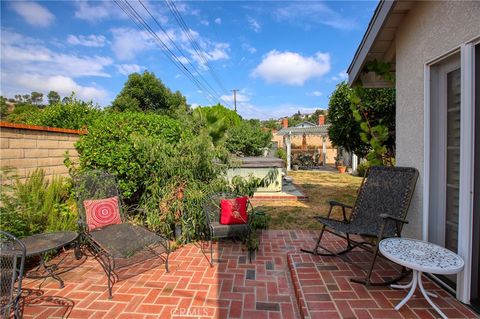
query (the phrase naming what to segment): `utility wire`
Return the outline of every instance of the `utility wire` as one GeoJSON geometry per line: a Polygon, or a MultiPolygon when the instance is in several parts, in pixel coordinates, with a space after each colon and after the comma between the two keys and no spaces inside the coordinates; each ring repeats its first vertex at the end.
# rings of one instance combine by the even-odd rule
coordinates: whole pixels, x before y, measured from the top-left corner
{"type": "Polygon", "coordinates": [[[140,30],[144,30],[148,32],[153,39],[155,43],[159,46],[170,61],[186,75],[205,96],[210,103],[215,104],[214,100],[215,96],[212,92],[199,81],[191,72],[180,60],[178,56],[173,52],[170,49],[162,40],[157,34],[142,17],[131,5],[128,1],[124,0],[115,0],[115,3],[121,8],[140,30]]]}
{"type": "Polygon", "coordinates": [[[191,33],[191,29],[187,25],[185,21],[178,10],[174,2],[170,0],[164,0],[168,8],[171,12],[187,37],[190,41],[194,50],[198,56],[207,67],[209,71],[213,78],[222,90],[225,95],[229,95],[228,91],[225,88],[217,74],[207,58],[203,50],[195,39],[191,33]]]}
{"type": "Polygon", "coordinates": [[[144,4],[141,0],[138,0],[139,2],[145,10],[150,16],[156,24],[161,30],[178,51],[186,60],[192,69],[196,72],[211,91],[215,93],[216,96],[221,98],[217,91],[213,88],[198,70],[190,60],[184,53],[182,50],[175,42],[168,33],[162,26],[158,21],[152,14],[150,11],[144,4]]]}

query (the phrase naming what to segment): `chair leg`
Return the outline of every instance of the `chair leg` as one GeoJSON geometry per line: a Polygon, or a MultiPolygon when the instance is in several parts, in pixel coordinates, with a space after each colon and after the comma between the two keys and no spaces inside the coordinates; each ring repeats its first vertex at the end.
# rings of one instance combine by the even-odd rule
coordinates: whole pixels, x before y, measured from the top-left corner
{"type": "Polygon", "coordinates": [[[169,261],[169,251],[167,251],[165,266],[166,271],[168,274],[169,270],[169,263],[168,265],[169,261]]]}
{"type": "Polygon", "coordinates": [[[210,266],[213,267],[213,241],[211,237],[210,239],[210,259],[209,263],[210,261],[210,266]]]}
{"type": "Polygon", "coordinates": [[[318,249],[320,245],[325,229],[326,226],[324,225],[323,224],[318,238],[316,242],[316,244],[313,250],[312,251],[304,249],[301,249],[302,253],[303,252],[309,253],[315,255],[319,255],[318,253],[318,249]]]}

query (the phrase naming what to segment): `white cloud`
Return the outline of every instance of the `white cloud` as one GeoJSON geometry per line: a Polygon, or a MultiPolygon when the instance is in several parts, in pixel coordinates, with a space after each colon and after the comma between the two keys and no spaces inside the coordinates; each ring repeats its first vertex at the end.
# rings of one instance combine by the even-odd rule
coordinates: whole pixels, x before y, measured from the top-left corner
{"type": "MultiPolygon", "coordinates": [[[[236,100],[237,104],[240,103],[242,103],[250,101],[250,96],[244,93],[240,92],[239,91],[236,95],[236,100]]],[[[222,95],[221,98],[224,101],[229,103],[233,103],[234,102],[233,95],[222,95]]]]}
{"type": "Polygon", "coordinates": [[[220,25],[222,23],[222,19],[219,17],[214,20],[215,23],[220,25]]]}
{"type": "Polygon", "coordinates": [[[252,71],[251,75],[254,77],[258,77],[262,78],[269,83],[278,83],[290,85],[296,85],[301,86],[309,79],[323,76],[330,71],[330,57],[329,53],[317,52],[314,56],[306,57],[294,52],[281,52],[273,50],[264,56],[262,62],[252,71]]]}
{"type": "Polygon", "coordinates": [[[34,74],[21,74],[23,75],[18,75],[12,79],[16,85],[29,92],[33,91],[48,92],[51,90],[57,91],[61,96],[68,96],[74,91],[78,97],[85,100],[97,100],[95,101],[103,100],[108,96],[107,92],[103,89],[92,86],[82,86],[75,82],[72,78],[59,75],[56,76],[46,77],[42,75],[34,74]]]}
{"type": "Polygon", "coordinates": [[[74,45],[78,45],[90,47],[104,47],[107,42],[105,36],[101,35],[94,35],[94,34],[86,36],[82,35],[77,36],[70,34],[67,38],[67,42],[70,44],[74,45]]]}
{"type": "Polygon", "coordinates": [[[119,65],[116,65],[118,73],[128,76],[132,73],[138,73],[145,69],[145,67],[135,64],[117,64],[119,65]]]}
{"type": "Polygon", "coordinates": [[[113,41],[111,48],[117,58],[121,60],[128,60],[132,59],[139,53],[154,46],[153,42],[150,39],[149,35],[144,31],[138,31],[134,29],[128,28],[116,28],[112,29],[113,41]]]}
{"type": "Polygon", "coordinates": [[[200,20],[200,24],[201,24],[205,26],[209,26],[210,22],[207,20],[200,20]]]}
{"type": "Polygon", "coordinates": [[[345,70],[338,73],[338,74],[332,77],[332,80],[335,81],[343,81],[347,79],[348,79],[348,75],[346,71],[345,70]]]}
{"type": "Polygon", "coordinates": [[[322,24],[336,29],[345,30],[350,30],[357,27],[357,23],[353,16],[343,16],[338,13],[329,7],[324,3],[316,1],[314,2],[305,2],[293,3],[289,5],[283,5],[274,11],[274,16],[281,21],[287,21],[291,23],[300,24],[307,28],[309,23],[314,24],[322,24]]]}
{"type": "Polygon", "coordinates": [[[1,46],[2,50],[1,61],[1,86],[2,94],[9,96],[20,93],[27,93],[34,91],[48,92],[53,89],[63,95],[70,95],[73,90],[83,99],[93,99],[98,102],[107,103],[108,92],[95,85],[80,85],[75,78],[89,76],[110,77],[105,68],[114,63],[109,57],[95,56],[83,56],[50,50],[39,41],[14,32],[2,29],[1,46]]]}
{"type": "Polygon", "coordinates": [[[250,45],[251,44],[246,43],[242,43],[242,48],[252,54],[256,53],[257,51],[258,50],[250,45]]]}
{"type": "Polygon", "coordinates": [[[75,1],[76,9],[74,16],[79,19],[89,21],[87,22],[93,23],[98,22],[109,17],[111,14],[111,12],[116,10],[109,1],[105,1],[93,2],[96,5],[91,5],[92,2],[88,2],[84,1],[75,1]]]}
{"type": "Polygon", "coordinates": [[[15,69],[19,73],[35,73],[49,75],[62,75],[70,77],[89,76],[94,76],[109,77],[110,75],[106,73],[105,68],[113,63],[112,59],[108,57],[98,56],[81,56],[50,50],[37,40],[21,35],[21,34],[2,29],[1,47],[2,51],[1,59],[2,63],[2,69],[7,68],[15,69]]]}
{"type": "Polygon", "coordinates": [[[319,97],[323,95],[323,93],[319,91],[314,91],[310,93],[312,94],[311,95],[319,97]]]}
{"type": "Polygon", "coordinates": [[[55,20],[55,16],[46,8],[42,6],[35,2],[29,2],[15,1],[11,3],[11,8],[19,15],[29,24],[35,26],[42,27],[46,27],[52,24],[55,20]]]}
{"type": "Polygon", "coordinates": [[[261,26],[258,21],[253,18],[249,16],[247,16],[247,20],[251,29],[255,32],[259,32],[261,30],[261,26]]]}

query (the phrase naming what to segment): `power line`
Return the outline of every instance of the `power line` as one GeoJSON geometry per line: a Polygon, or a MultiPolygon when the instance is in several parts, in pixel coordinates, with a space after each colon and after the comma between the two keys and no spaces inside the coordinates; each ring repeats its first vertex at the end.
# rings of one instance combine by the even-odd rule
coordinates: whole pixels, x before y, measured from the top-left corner
{"type": "Polygon", "coordinates": [[[183,57],[188,61],[188,63],[199,76],[212,92],[214,92],[217,97],[221,96],[218,93],[208,82],[198,70],[185,55],[182,50],[175,42],[168,33],[162,26],[158,21],[152,14],[150,11],[144,4],[141,0],[138,0],[139,2],[145,10],[150,16],[156,24],[159,27],[169,40],[183,57]]]}
{"type": "Polygon", "coordinates": [[[216,82],[226,95],[228,95],[228,91],[226,90],[219,77],[216,73],[213,67],[209,62],[209,61],[205,55],[204,51],[192,35],[190,29],[187,25],[185,21],[178,10],[175,4],[172,0],[164,0],[167,6],[173,15],[185,34],[192,44],[192,47],[199,57],[208,68],[208,70],[216,82]]]}
{"type": "Polygon", "coordinates": [[[115,0],[115,3],[121,8],[140,30],[144,30],[148,32],[153,39],[156,44],[162,49],[162,51],[170,61],[186,75],[205,96],[210,103],[214,104],[213,98],[219,99],[212,92],[199,81],[191,72],[180,60],[178,56],[173,52],[170,49],[150,26],[143,18],[131,5],[128,1],[124,0],[115,0]]]}

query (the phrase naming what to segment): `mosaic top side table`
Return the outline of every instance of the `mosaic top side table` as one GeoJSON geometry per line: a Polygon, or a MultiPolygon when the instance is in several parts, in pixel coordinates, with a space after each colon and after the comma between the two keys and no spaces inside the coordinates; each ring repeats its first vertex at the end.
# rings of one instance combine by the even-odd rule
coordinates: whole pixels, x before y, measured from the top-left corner
{"type": "Polygon", "coordinates": [[[391,285],[392,288],[411,288],[407,295],[394,309],[398,311],[413,295],[418,284],[422,294],[432,307],[440,314],[442,318],[447,319],[446,315],[431,301],[430,296],[437,297],[436,295],[428,292],[424,289],[422,282],[422,272],[442,275],[455,274],[463,270],[464,262],[460,256],[445,248],[432,243],[419,240],[395,237],[382,240],[379,245],[380,252],[387,258],[396,263],[413,270],[412,281],[406,285],[391,285]]]}

